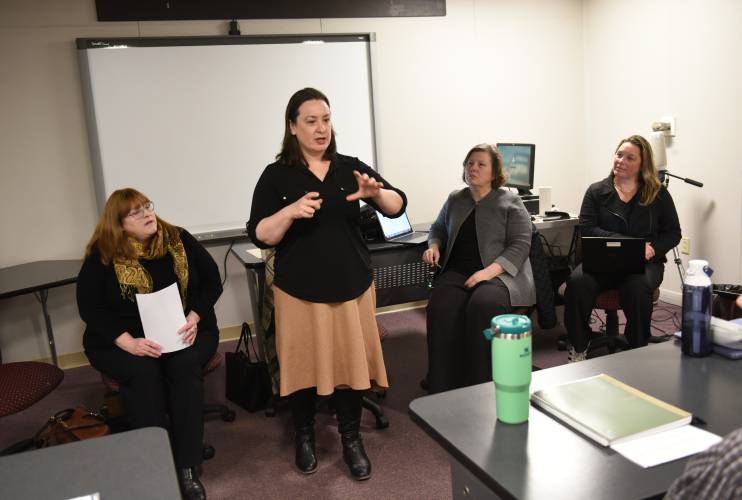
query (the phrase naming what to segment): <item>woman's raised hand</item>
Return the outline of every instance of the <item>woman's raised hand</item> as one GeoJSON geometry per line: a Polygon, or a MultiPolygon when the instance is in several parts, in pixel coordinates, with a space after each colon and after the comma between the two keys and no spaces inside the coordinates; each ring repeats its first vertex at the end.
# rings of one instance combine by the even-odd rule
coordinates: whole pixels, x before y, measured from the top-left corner
{"type": "Polygon", "coordinates": [[[353,173],[358,184],[358,189],[356,192],[346,196],[346,201],[353,201],[364,198],[372,198],[378,195],[380,190],[383,188],[383,184],[367,174],[361,174],[357,171],[354,170],[353,173]]]}
{"type": "Polygon", "coordinates": [[[312,218],[317,210],[321,209],[322,200],[319,196],[319,192],[309,192],[292,204],[292,215],[293,219],[312,218]]]}

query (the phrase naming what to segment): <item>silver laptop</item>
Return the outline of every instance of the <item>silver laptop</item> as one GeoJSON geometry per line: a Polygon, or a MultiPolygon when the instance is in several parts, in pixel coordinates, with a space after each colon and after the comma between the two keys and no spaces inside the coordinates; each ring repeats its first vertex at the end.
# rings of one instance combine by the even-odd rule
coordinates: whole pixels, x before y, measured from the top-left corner
{"type": "Polygon", "coordinates": [[[581,237],[582,251],[582,263],[584,272],[591,273],[643,274],[645,269],[645,239],[641,238],[585,237],[581,237]]]}
{"type": "Polygon", "coordinates": [[[428,232],[418,232],[414,231],[410,223],[406,212],[394,219],[386,217],[381,212],[376,211],[377,216],[385,241],[390,242],[415,245],[426,242],[428,238],[428,232]]]}

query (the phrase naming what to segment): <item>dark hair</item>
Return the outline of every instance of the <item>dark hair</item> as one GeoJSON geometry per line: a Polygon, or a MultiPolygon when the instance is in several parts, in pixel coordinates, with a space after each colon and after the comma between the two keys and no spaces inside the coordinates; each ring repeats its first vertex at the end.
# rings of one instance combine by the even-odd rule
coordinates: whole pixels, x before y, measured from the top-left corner
{"type": "MultiPolygon", "coordinates": [[[[662,186],[654,162],[654,155],[650,144],[645,138],[639,135],[633,135],[623,139],[618,143],[614,155],[624,143],[629,143],[639,148],[641,161],[639,176],[640,195],[640,204],[644,206],[651,204],[656,198],[662,186]]],[[[611,170],[611,177],[613,177],[613,170],[611,170]]]]}
{"type": "MultiPolygon", "coordinates": [[[[312,100],[322,100],[330,107],[329,99],[319,90],[312,88],[305,88],[298,91],[291,96],[287,105],[285,113],[285,128],[281,151],[276,155],[276,159],[281,163],[287,165],[307,165],[297,139],[291,132],[291,123],[295,124],[299,113],[299,108],[304,102],[312,100]]],[[[335,128],[331,128],[331,140],[322,158],[328,160],[336,153],[335,128]]]]}
{"type": "Polygon", "coordinates": [[[462,164],[464,168],[464,172],[462,174],[462,180],[466,183],[465,169],[471,155],[476,152],[485,152],[490,156],[494,178],[491,183],[493,189],[497,189],[505,184],[505,175],[502,166],[502,158],[500,152],[495,145],[483,143],[472,147],[467,154],[462,164]]]}

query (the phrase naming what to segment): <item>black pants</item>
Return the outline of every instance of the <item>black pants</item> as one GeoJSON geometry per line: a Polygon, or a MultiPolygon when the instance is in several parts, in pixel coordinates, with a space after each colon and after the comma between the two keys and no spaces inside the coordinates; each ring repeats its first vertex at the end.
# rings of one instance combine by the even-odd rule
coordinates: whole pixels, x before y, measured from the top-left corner
{"type": "Polygon", "coordinates": [[[512,310],[509,292],[504,283],[498,279],[482,282],[470,289],[464,287],[464,282],[470,277],[454,271],[445,271],[436,278],[427,308],[428,382],[429,393],[434,393],[484,382],[492,380],[490,342],[483,337],[483,330],[489,328],[491,320],[494,316],[508,313],[512,310]]]}
{"type": "Polygon", "coordinates": [[[663,279],[664,267],[662,263],[648,263],[645,267],[645,273],[627,275],[607,274],[593,275],[583,272],[582,265],[577,266],[568,278],[565,294],[565,324],[570,342],[576,351],[585,351],[588,346],[590,329],[589,321],[597,295],[602,291],[608,289],[618,289],[620,306],[626,317],[625,337],[632,347],[639,347],[647,345],[651,332],[652,295],[654,290],[659,287],[663,279]]]}
{"type": "MultiPolygon", "coordinates": [[[[348,389],[335,389],[332,395],[332,399],[340,426],[351,427],[358,432],[362,410],[362,396],[367,391],[348,389]]],[[[317,398],[316,387],[296,391],[288,395],[294,423],[295,430],[305,429],[313,425],[317,398]]]]}
{"type": "Polygon", "coordinates": [[[173,353],[162,354],[160,358],[134,356],[119,348],[86,350],[86,355],[95,369],[120,382],[120,391],[131,426],[135,428],[154,426],[169,429],[176,467],[192,467],[202,463],[203,431],[203,381],[202,368],[215,353],[218,342],[218,331],[199,331],[193,346],[173,353]]]}

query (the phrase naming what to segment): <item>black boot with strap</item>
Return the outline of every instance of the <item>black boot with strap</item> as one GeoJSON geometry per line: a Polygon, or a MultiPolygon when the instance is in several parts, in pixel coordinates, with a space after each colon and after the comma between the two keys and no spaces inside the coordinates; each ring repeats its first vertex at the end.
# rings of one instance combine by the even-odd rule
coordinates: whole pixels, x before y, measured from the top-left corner
{"type": "Polygon", "coordinates": [[[364,480],[371,477],[371,463],[365,451],[360,433],[360,421],[362,409],[362,399],[363,391],[357,391],[349,389],[335,390],[334,399],[339,431],[343,448],[343,458],[349,468],[352,477],[357,480],[364,480]]]}

